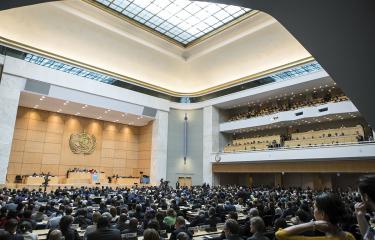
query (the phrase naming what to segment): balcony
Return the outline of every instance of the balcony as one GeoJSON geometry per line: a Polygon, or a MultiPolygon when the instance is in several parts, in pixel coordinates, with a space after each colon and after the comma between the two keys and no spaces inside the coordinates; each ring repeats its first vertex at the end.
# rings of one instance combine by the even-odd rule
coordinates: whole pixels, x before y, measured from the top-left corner
{"type": "Polygon", "coordinates": [[[272,149],[233,152],[229,153],[213,153],[211,156],[211,162],[229,163],[240,162],[250,162],[279,161],[292,160],[297,161],[310,160],[318,160],[337,159],[341,160],[348,159],[366,159],[375,157],[375,142],[370,142],[355,143],[349,143],[329,145],[320,145],[308,147],[300,147],[288,148],[284,147],[272,149]]]}
{"type": "Polygon", "coordinates": [[[328,118],[332,115],[336,115],[350,113],[356,113],[359,111],[357,109],[351,101],[344,101],[342,102],[336,102],[338,103],[331,102],[322,105],[316,106],[307,107],[289,111],[281,112],[263,116],[257,117],[241,120],[226,122],[220,124],[220,132],[232,132],[236,130],[243,129],[248,129],[254,127],[266,126],[269,125],[288,122],[292,122],[297,120],[315,118],[326,117],[328,118]]]}

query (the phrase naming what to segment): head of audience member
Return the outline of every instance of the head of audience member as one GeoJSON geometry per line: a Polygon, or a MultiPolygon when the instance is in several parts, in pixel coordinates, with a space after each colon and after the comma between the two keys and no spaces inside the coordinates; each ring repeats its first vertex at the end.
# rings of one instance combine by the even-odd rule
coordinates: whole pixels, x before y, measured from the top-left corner
{"type": "Polygon", "coordinates": [[[101,217],[101,213],[97,211],[93,213],[92,218],[94,224],[97,224],[100,217],[101,217]]]}
{"type": "Polygon", "coordinates": [[[274,222],[274,230],[275,232],[279,230],[279,229],[283,229],[287,227],[288,226],[285,218],[277,218],[274,222]]]}
{"type": "Polygon", "coordinates": [[[71,215],[73,211],[74,210],[70,207],[67,207],[65,210],[65,215],[71,215]]]}
{"type": "Polygon", "coordinates": [[[62,232],[60,230],[56,229],[52,231],[51,231],[49,235],[48,240],[62,240],[63,238],[62,232]]]}
{"type": "Polygon", "coordinates": [[[31,223],[27,221],[23,221],[19,226],[19,229],[22,234],[24,234],[28,232],[32,232],[32,227],[31,223]]]}
{"type": "Polygon", "coordinates": [[[332,193],[322,193],[316,197],[314,205],[314,214],[315,220],[319,221],[320,220],[326,221],[332,224],[332,225],[336,225],[342,222],[345,216],[345,207],[343,203],[340,198],[336,195],[332,193]]]}
{"type": "Polygon", "coordinates": [[[307,213],[301,209],[297,210],[296,214],[296,218],[297,216],[298,218],[299,223],[305,223],[310,221],[312,219],[309,219],[309,217],[307,213]]]}
{"type": "Polygon", "coordinates": [[[208,215],[210,218],[215,216],[216,214],[216,209],[214,207],[210,207],[208,211],[208,215]]]}
{"type": "Polygon", "coordinates": [[[7,240],[11,239],[11,237],[9,233],[10,232],[5,231],[0,229],[0,240],[7,240]]]}
{"type": "Polygon", "coordinates": [[[254,234],[257,233],[263,233],[265,230],[265,224],[262,218],[258,216],[251,218],[250,223],[250,232],[254,234]]]}
{"type": "Polygon", "coordinates": [[[233,211],[231,211],[230,213],[229,211],[228,218],[229,219],[233,219],[237,221],[238,219],[238,213],[233,211]]]}
{"type": "Polygon", "coordinates": [[[117,209],[115,207],[111,207],[110,209],[110,213],[113,218],[117,216],[117,209]]]}
{"type": "Polygon", "coordinates": [[[375,175],[368,175],[361,177],[359,180],[359,191],[361,195],[362,199],[362,200],[366,205],[368,207],[372,209],[373,210],[375,210],[375,175]]]}
{"type": "Polygon", "coordinates": [[[232,219],[227,219],[224,225],[224,230],[225,236],[228,240],[231,236],[235,235],[238,235],[240,230],[240,228],[238,222],[232,219]]]}
{"type": "Polygon", "coordinates": [[[108,213],[103,213],[99,218],[97,223],[97,227],[98,229],[102,229],[110,227],[111,215],[108,213]]]}
{"type": "Polygon", "coordinates": [[[70,228],[72,223],[73,223],[73,217],[69,215],[67,215],[62,217],[59,223],[59,227],[62,232],[66,231],[70,228]]]}
{"type": "Polygon", "coordinates": [[[181,232],[177,234],[176,239],[179,240],[189,240],[190,239],[189,235],[185,232],[181,232]]]}
{"type": "Polygon", "coordinates": [[[155,219],[151,219],[153,220],[150,220],[147,226],[149,228],[156,229],[154,230],[158,231],[160,230],[160,226],[159,222],[155,219]]]}
{"type": "Polygon", "coordinates": [[[46,211],[46,207],[44,206],[40,206],[38,210],[39,212],[44,213],[46,211]]]}
{"type": "Polygon", "coordinates": [[[4,230],[5,230],[11,234],[12,234],[12,235],[16,233],[17,228],[18,224],[18,221],[16,219],[12,218],[10,219],[6,222],[4,226],[4,230]]]}
{"type": "Polygon", "coordinates": [[[138,219],[136,218],[131,218],[129,221],[129,229],[133,229],[131,230],[137,229],[138,225],[138,219]]]}
{"type": "Polygon", "coordinates": [[[185,226],[185,220],[182,216],[178,216],[176,219],[175,225],[175,229],[178,229],[185,226]]]}
{"type": "Polygon", "coordinates": [[[128,218],[127,214],[123,213],[121,214],[120,214],[118,222],[121,223],[125,223],[126,222],[128,218]]]}
{"type": "Polygon", "coordinates": [[[249,217],[250,219],[254,217],[259,216],[259,212],[257,208],[251,208],[249,211],[249,217]]]}
{"type": "Polygon", "coordinates": [[[151,228],[147,228],[144,232],[143,235],[143,239],[146,240],[160,240],[160,238],[158,233],[155,229],[151,228]]]}
{"type": "Polygon", "coordinates": [[[176,213],[174,209],[170,208],[167,210],[167,216],[174,217],[176,217],[176,213]]]}

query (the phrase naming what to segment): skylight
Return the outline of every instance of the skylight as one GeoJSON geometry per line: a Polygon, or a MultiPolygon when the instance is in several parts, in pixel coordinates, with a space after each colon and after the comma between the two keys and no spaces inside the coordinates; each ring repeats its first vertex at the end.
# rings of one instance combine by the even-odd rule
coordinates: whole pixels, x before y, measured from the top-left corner
{"type": "Polygon", "coordinates": [[[284,80],[300,76],[305,75],[316,72],[320,71],[323,69],[319,63],[315,61],[313,61],[313,62],[286,70],[275,74],[270,76],[271,77],[277,81],[282,80],[284,80]]]}
{"type": "Polygon", "coordinates": [[[194,2],[187,0],[180,0],[176,1],[170,0],[94,0],[105,6],[158,32],[185,45],[201,37],[239,17],[252,10],[250,9],[229,5],[201,2],[194,2]]]}
{"type": "Polygon", "coordinates": [[[27,54],[25,58],[24,59],[25,61],[39,65],[71,74],[87,78],[106,83],[111,83],[115,81],[113,78],[105,75],[90,71],[86,70],[57,61],[39,56],[31,54],[27,54]]]}

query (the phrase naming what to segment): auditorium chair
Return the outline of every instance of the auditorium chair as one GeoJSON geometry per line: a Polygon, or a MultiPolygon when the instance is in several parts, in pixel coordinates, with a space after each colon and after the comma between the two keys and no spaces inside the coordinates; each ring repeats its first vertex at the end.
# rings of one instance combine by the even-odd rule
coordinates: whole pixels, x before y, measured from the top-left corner
{"type": "Polygon", "coordinates": [[[16,175],[15,178],[15,183],[22,183],[22,176],[20,175],[16,175]]]}

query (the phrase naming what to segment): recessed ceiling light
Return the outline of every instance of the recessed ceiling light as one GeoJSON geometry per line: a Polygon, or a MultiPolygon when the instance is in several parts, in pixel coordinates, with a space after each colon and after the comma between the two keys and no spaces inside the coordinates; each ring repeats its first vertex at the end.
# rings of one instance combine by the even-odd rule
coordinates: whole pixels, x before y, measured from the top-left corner
{"type": "Polygon", "coordinates": [[[78,112],[74,115],[80,115],[80,113],[78,112]]]}

